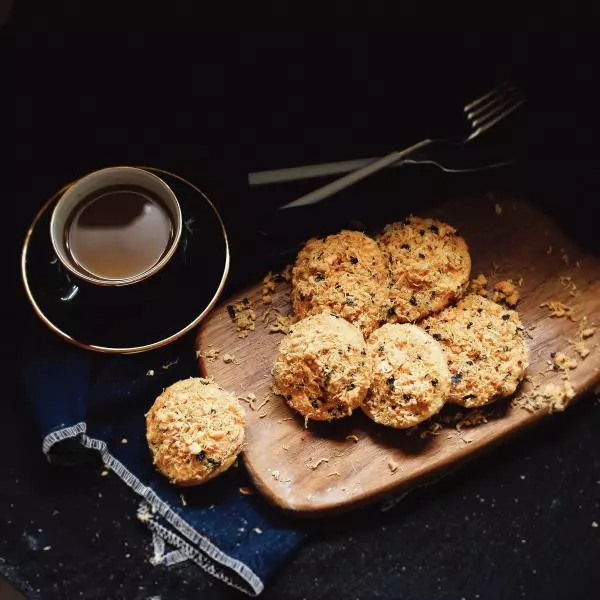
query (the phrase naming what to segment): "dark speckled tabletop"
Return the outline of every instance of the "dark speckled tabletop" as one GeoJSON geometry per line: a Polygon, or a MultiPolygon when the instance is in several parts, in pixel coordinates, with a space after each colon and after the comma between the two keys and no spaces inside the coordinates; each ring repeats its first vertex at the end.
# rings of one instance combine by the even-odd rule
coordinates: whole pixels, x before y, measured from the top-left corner
{"type": "MultiPolygon", "coordinates": [[[[296,558],[282,570],[263,595],[267,599],[326,598],[333,594],[351,598],[591,598],[598,582],[600,503],[600,446],[597,433],[600,423],[600,401],[587,400],[510,445],[426,489],[418,490],[384,513],[379,508],[355,513],[322,525],[322,533],[300,550],[296,558]]],[[[10,412],[5,422],[13,423],[3,441],[12,448],[10,464],[2,473],[2,538],[0,542],[0,572],[14,582],[28,598],[166,599],[239,597],[192,566],[156,567],[151,565],[152,547],[147,531],[134,519],[136,500],[114,476],[101,477],[101,465],[75,472],[57,470],[44,463],[24,414],[10,412]]]]}
{"type": "MultiPolygon", "coordinates": [[[[23,59],[17,83],[19,227],[15,229],[15,248],[36,207],[67,180],[107,164],[149,164],[176,171],[198,183],[217,204],[235,233],[234,268],[230,289],[256,274],[243,255],[248,232],[238,226],[248,207],[290,200],[298,190],[266,190],[249,195],[243,177],[249,170],[373,155],[415,140],[429,122],[426,108],[463,96],[461,89],[486,89],[490,78],[474,78],[470,56],[495,63],[492,80],[511,72],[542,77],[552,72],[545,61],[560,60],[561,73],[577,73],[573,80],[585,87],[596,70],[574,58],[596,56],[594,41],[572,36],[513,35],[506,38],[464,33],[458,46],[451,35],[416,46],[416,33],[393,36],[339,35],[318,38],[299,35],[184,35],[173,29],[167,42],[156,45],[156,34],[131,32],[111,38],[111,50],[106,48],[106,33],[72,35],[60,21],[53,27],[39,23],[18,36],[23,59]],[[77,97],[59,93],[68,80],[77,97]],[[398,60],[378,60],[395,48],[398,60]],[[439,50],[444,47],[446,61],[440,65],[439,50]],[[162,76],[150,84],[158,68],[162,76]]],[[[600,578],[600,402],[592,397],[428,488],[417,490],[383,512],[380,505],[311,525],[317,532],[266,588],[264,599],[370,598],[405,599],[595,598],[600,578]]],[[[227,598],[240,596],[187,563],[169,568],[151,565],[152,547],[148,532],[134,518],[137,499],[114,476],[101,476],[101,464],[66,469],[47,465],[13,376],[3,403],[0,454],[0,573],[28,598],[142,599],[227,598]]],[[[598,155],[585,116],[574,117],[586,108],[554,103],[539,111],[540,115],[560,120],[551,137],[539,138],[522,171],[493,181],[534,195],[580,236],[593,236],[593,202],[598,192],[598,155]],[[547,146],[560,134],[572,144],[547,146]],[[573,209],[564,215],[565,196],[573,209]]],[[[392,182],[401,197],[423,181],[410,174],[385,176],[356,190],[356,197],[372,197],[392,182]]],[[[431,184],[452,193],[491,182],[442,180],[431,184]]],[[[19,297],[17,326],[32,318],[24,297],[19,297]]],[[[344,217],[364,210],[364,202],[345,206],[344,217]]]]}

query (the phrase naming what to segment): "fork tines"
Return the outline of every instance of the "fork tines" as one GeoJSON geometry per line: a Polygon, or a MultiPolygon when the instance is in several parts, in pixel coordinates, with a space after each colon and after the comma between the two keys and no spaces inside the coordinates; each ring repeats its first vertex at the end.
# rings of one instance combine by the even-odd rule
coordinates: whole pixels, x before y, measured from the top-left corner
{"type": "Polygon", "coordinates": [[[525,102],[525,98],[519,91],[516,85],[508,79],[499,86],[468,104],[464,107],[464,111],[474,131],[469,138],[471,139],[477,135],[488,129],[507,116],[525,102]]]}

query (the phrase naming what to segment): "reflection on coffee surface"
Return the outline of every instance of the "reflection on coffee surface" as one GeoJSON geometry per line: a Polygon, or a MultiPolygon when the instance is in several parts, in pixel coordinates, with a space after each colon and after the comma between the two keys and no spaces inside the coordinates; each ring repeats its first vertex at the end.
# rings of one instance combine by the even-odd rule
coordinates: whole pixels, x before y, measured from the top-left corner
{"type": "Polygon", "coordinates": [[[169,248],[174,234],[174,229],[170,213],[156,195],[139,186],[111,186],[93,193],[74,210],[65,227],[65,243],[72,261],[89,274],[103,279],[112,280],[137,276],[152,268],[162,258],[169,248]]]}

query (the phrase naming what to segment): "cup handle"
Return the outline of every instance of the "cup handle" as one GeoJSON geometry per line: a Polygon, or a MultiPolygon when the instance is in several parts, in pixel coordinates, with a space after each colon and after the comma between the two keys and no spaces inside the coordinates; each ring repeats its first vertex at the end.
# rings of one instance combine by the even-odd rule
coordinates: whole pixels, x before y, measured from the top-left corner
{"type": "Polygon", "coordinates": [[[77,295],[79,292],[79,286],[72,284],[65,292],[61,297],[60,295],[60,301],[63,302],[69,302],[73,300],[77,295]]]}

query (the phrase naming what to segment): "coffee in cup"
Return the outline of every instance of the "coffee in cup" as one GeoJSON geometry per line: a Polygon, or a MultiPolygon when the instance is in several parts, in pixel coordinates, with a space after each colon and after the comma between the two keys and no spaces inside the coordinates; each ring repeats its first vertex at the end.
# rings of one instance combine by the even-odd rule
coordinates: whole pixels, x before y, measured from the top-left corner
{"type": "Polygon", "coordinates": [[[174,253],[181,235],[181,211],[174,193],[160,178],[144,170],[130,167],[115,167],[94,172],[75,182],[61,197],[54,210],[50,225],[52,242],[57,256],[63,265],[76,276],[84,280],[101,285],[126,285],[148,278],[165,265],[174,253]]]}

